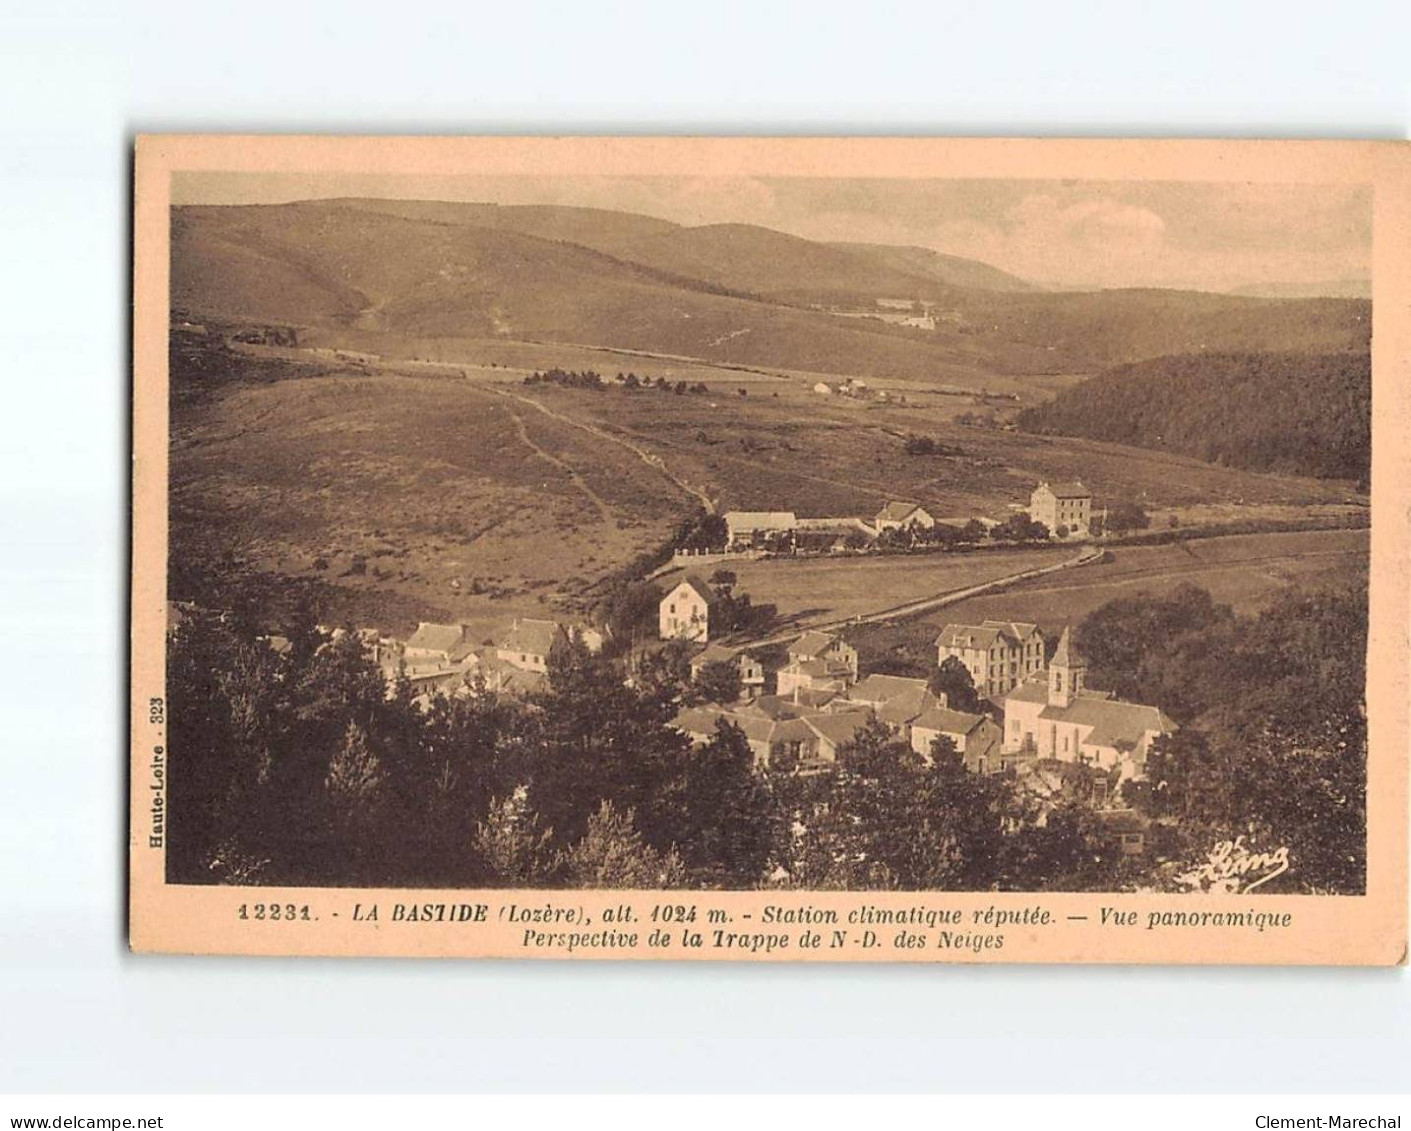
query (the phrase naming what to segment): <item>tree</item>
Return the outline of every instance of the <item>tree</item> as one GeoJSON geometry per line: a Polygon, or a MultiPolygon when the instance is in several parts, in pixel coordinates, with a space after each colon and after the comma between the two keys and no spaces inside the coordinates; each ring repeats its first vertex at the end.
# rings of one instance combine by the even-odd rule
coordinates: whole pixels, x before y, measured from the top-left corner
{"type": "Polygon", "coordinates": [[[709,743],[685,754],[679,775],[660,819],[674,831],[675,842],[692,874],[708,886],[743,890],[760,883],[772,853],[774,838],[774,808],[768,783],[755,769],[754,756],[743,733],[734,724],[721,719],[709,743]]]}
{"type": "Polygon", "coordinates": [[[553,874],[555,861],[551,846],[552,830],[543,827],[540,818],[529,806],[527,788],[520,786],[501,802],[492,802],[485,820],[478,827],[474,844],[490,882],[503,887],[543,887],[553,874]]]}
{"type": "Polygon", "coordinates": [[[620,811],[606,800],[589,821],[584,836],[570,847],[560,858],[559,873],[563,883],[573,887],[599,889],[660,890],[686,887],[689,874],[675,848],[663,853],[646,844],[635,827],[633,810],[620,811]]]}
{"type": "Polygon", "coordinates": [[[693,692],[700,701],[721,704],[733,703],[740,698],[743,686],[739,662],[732,660],[707,663],[702,666],[694,682],[693,692]]]}
{"type": "Polygon", "coordinates": [[[1120,502],[1108,508],[1105,527],[1107,531],[1114,534],[1121,534],[1135,530],[1143,530],[1149,528],[1151,520],[1146,511],[1134,502],[1120,502]]]}
{"type": "Polygon", "coordinates": [[[715,587],[723,594],[729,594],[738,581],[737,574],[732,570],[725,568],[718,568],[709,576],[709,583],[715,587]]]}
{"type": "Polygon", "coordinates": [[[974,714],[983,713],[984,704],[975,687],[971,674],[965,665],[958,657],[948,656],[933,673],[928,683],[928,688],[932,694],[943,698],[950,709],[974,714]]]}
{"type": "Polygon", "coordinates": [[[969,775],[951,740],[941,737],[933,746],[929,762],[893,736],[885,725],[874,719],[838,751],[837,769],[831,780],[815,778],[803,785],[792,812],[796,830],[789,853],[789,870],[795,884],[809,889],[982,890],[996,882],[1009,786],[1002,777],[969,775]]]}

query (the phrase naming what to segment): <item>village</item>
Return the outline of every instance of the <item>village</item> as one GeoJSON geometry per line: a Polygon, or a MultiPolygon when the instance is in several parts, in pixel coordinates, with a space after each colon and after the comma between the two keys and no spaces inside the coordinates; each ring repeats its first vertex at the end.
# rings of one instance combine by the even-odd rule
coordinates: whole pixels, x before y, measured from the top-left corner
{"type": "MultiPolygon", "coordinates": [[[[864,671],[844,632],[804,629],[785,646],[782,662],[768,663],[779,651],[731,631],[722,612],[730,599],[728,574],[717,571],[715,583],[688,569],[660,596],[654,640],[641,645],[643,651],[674,649],[688,665],[690,694],[671,724],[698,746],[709,743],[722,722],[740,729],[759,770],[787,774],[828,773],[864,728],[878,722],[925,763],[934,757],[939,742],[953,748],[970,774],[1015,774],[1041,795],[1061,790],[1066,768],[1085,767],[1094,772],[1087,802],[1119,829],[1124,851],[1141,851],[1142,830],[1121,801],[1121,784],[1143,779],[1151,745],[1176,727],[1157,705],[1126,702],[1087,685],[1087,664],[1065,626],[1052,649],[1036,624],[990,619],[975,624],[947,623],[936,638],[930,679],[864,671]]],[[[551,658],[557,649],[577,646],[595,655],[608,643],[603,630],[588,624],[518,617],[499,639],[475,643],[470,624],[421,623],[404,642],[367,629],[357,632],[392,690],[404,679],[414,700],[426,710],[438,695],[454,698],[489,694],[524,700],[548,690],[551,658]]],[[[1026,518],[1067,541],[1087,541],[1092,533],[1092,494],[1080,483],[1041,483],[1034,491],[1026,518]]],[[[788,512],[726,512],[728,542],[723,553],[704,555],[715,561],[779,545],[807,524],[788,512]]],[[[936,527],[936,519],[916,503],[894,502],[884,507],[869,525],[875,533],[920,534],[936,527]]],[[[637,663],[628,655],[625,680],[632,684],[637,663]]]]}

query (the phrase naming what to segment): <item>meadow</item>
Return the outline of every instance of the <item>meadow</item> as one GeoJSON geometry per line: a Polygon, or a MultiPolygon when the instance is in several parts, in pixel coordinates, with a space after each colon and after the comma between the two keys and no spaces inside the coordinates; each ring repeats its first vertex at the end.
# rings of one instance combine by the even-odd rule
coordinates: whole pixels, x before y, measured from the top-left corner
{"type": "Polygon", "coordinates": [[[1368,530],[1329,530],[1212,537],[1156,546],[1115,547],[1106,561],[1022,583],[999,593],[972,598],[910,620],[858,627],[847,633],[865,662],[887,669],[909,669],[934,663],[933,641],[946,623],[977,623],[988,618],[1034,622],[1052,637],[1111,600],[1145,593],[1162,595],[1183,584],[1195,584],[1241,613],[1256,613],[1292,586],[1315,589],[1365,581],[1369,552],[1368,530]]]}
{"type": "MultiPolygon", "coordinates": [[[[345,373],[331,370],[258,384],[233,383],[175,413],[171,449],[171,552],[181,577],[219,576],[235,569],[312,583],[323,616],[329,588],[369,600],[332,602],[330,606],[385,629],[401,631],[413,615],[463,619],[492,631],[516,614],[581,613],[592,604],[594,588],[636,554],[659,544],[691,506],[689,500],[633,454],[501,396],[443,377],[345,373]],[[398,623],[379,623],[390,609],[398,623]]],[[[211,594],[173,592],[174,597],[219,600],[211,594]]]]}

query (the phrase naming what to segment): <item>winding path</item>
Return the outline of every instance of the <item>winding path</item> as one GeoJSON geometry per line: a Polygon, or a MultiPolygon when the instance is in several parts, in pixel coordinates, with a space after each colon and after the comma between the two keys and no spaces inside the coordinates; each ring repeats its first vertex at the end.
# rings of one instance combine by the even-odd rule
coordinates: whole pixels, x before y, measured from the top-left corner
{"type": "Polygon", "coordinates": [[[588,484],[578,471],[565,461],[547,451],[532,439],[520,414],[513,406],[506,406],[506,410],[513,420],[520,440],[540,458],[565,472],[578,490],[595,506],[604,524],[611,525],[615,524],[615,518],[609,506],[588,484]]]}
{"type": "Polygon", "coordinates": [[[671,482],[678,488],[698,501],[708,514],[715,514],[715,502],[703,491],[693,486],[672,471],[658,455],[627,439],[558,411],[551,409],[533,398],[501,388],[490,387],[484,390],[500,396],[518,401],[566,425],[580,429],[599,439],[624,447],[671,482]]]}

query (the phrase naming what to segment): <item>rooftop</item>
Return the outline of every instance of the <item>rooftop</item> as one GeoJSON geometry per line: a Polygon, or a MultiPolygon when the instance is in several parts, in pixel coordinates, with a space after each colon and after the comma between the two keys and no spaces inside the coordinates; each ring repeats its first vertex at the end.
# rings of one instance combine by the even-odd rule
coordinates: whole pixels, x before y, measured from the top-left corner
{"type": "Polygon", "coordinates": [[[509,652],[547,657],[555,643],[567,638],[564,629],[556,621],[524,618],[516,620],[500,647],[509,652]]]}
{"type": "Polygon", "coordinates": [[[810,631],[803,634],[789,646],[788,652],[789,656],[815,657],[838,643],[836,638],[827,634],[816,631],[810,631]]]}
{"type": "Polygon", "coordinates": [[[416,630],[406,643],[406,648],[426,651],[450,653],[463,648],[462,656],[469,651],[469,626],[461,624],[442,624],[421,622],[416,630]]]}
{"type": "Polygon", "coordinates": [[[1040,488],[1047,487],[1052,494],[1057,498],[1071,499],[1076,498],[1091,498],[1091,492],[1079,481],[1064,481],[1052,483],[1041,483],[1040,488]]]}
{"type": "Polygon", "coordinates": [[[889,501],[875,517],[880,521],[903,521],[916,512],[922,509],[918,504],[899,501],[889,501]]]}
{"type": "Polygon", "coordinates": [[[928,710],[913,720],[912,727],[948,734],[967,735],[984,721],[985,716],[952,710],[944,707],[937,706],[928,710]]]}

